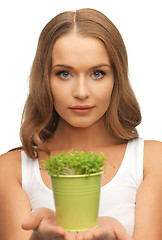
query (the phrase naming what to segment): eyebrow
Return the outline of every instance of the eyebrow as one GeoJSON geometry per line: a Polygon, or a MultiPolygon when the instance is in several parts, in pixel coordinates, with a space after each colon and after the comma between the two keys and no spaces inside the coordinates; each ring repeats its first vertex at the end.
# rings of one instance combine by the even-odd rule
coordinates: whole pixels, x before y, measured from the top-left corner
{"type": "MultiPolygon", "coordinates": [[[[58,65],[53,65],[52,68],[59,67],[71,69],[72,69],[74,68],[68,65],[62,64],[56,64],[58,65]]],[[[98,64],[100,65],[93,66],[90,68],[91,70],[102,67],[106,66],[110,68],[112,67],[108,64],[102,63],[104,64],[98,64]]]]}

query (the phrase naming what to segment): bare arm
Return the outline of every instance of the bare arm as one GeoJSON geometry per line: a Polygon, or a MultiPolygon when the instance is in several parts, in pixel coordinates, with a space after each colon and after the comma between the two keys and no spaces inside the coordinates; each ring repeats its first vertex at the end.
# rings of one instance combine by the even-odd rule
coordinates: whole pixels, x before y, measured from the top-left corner
{"type": "Polygon", "coordinates": [[[144,162],[144,179],[141,185],[137,195],[136,204],[135,230],[133,236],[133,240],[161,240],[162,234],[162,143],[153,141],[145,141],[144,162]]]}
{"type": "Polygon", "coordinates": [[[25,193],[22,189],[21,184],[21,163],[20,152],[10,152],[0,156],[0,214],[0,239],[7,240],[14,240],[12,239],[21,240],[28,240],[32,232],[30,230],[29,232],[25,231],[20,227],[25,218],[30,215],[31,210],[30,209],[30,204],[28,199],[25,193]]]}
{"type": "Polygon", "coordinates": [[[21,184],[21,155],[19,151],[7,153],[1,156],[0,157],[0,201],[0,239],[7,240],[14,240],[12,239],[19,240],[40,240],[35,234],[32,230],[26,231],[22,228],[22,224],[25,219],[30,216],[31,212],[30,202],[26,194],[23,190],[21,184]]]}

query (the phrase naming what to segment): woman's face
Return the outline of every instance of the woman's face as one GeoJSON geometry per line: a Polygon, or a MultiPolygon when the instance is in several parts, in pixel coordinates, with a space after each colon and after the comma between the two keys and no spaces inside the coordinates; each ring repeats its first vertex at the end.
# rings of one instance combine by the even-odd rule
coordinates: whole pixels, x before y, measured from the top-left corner
{"type": "Polygon", "coordinates": [[[50,78],[50,83],[54,101],[54,107],[61,118],[73,127],[88,127],[93,124],[104,120],[104,115],[109,106],[114,83],[114,75],[111,66],[110,60],[107,52],[104,43],[97,38],[85,37],[80,36],[75,33],[71,33],[58,39],[54,45],[52,55],[52,70],[50,78]]]}

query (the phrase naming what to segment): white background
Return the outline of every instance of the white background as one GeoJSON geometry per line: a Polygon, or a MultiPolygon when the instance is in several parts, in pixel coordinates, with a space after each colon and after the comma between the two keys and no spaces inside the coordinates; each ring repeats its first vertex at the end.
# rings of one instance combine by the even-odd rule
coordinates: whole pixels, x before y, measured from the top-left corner
{"type": "Polygon", "coordinates": [[[162,5],[160,0],[105,0],[96,0],[92,1],[84,0],[79,1],[75,0],[53,1],[55,0],[30,0],[26,1],[22,0],[6,0],[0,2],[0,155],[10,149],[21,145],[19,138],[19,131],[23,107],[27,96],[28,88],[28,78],[33,59],[35,54],[38,38],[41,31],[48,21],[60,12],[68,10],[74,10],[87,7],[94,8],[102,12],[113,21],[119,30],[124,40],[128,52],[129,68],[129,74],[131,83],[141,107],[143,120],[138,129],[140,136],[145,139],[152,139],[162,141],[162,72],[162,5]]]}

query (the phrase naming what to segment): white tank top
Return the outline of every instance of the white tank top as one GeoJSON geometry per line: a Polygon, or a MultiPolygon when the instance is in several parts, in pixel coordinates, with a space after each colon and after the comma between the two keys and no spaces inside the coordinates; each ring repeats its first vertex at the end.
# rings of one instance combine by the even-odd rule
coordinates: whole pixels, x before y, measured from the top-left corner
{"type": "MultiPolygon", "coordinates": [[[[132,236],[134,230],[135,216],[136,194],[140,185],[143,180],[143,162],[144,140],[139,138],[128,142],[124,157],[121,165],[118,171],[113,179],[108,183],[101,188],[100,207],[99,212],[99,216],[107,216],[112,217],[118,220],[124,227],[129,235],[132,236]]],[[[52,190],[45,186],[41,177],[38,161],[37,159],[31,159],[27,157],[24,151],[21,152],[22,166],[22,185],[23,189],[26,193],[30,201],[32,211],[38,208],[43,207],[49,208],[55,210],[52,190]]]]}

